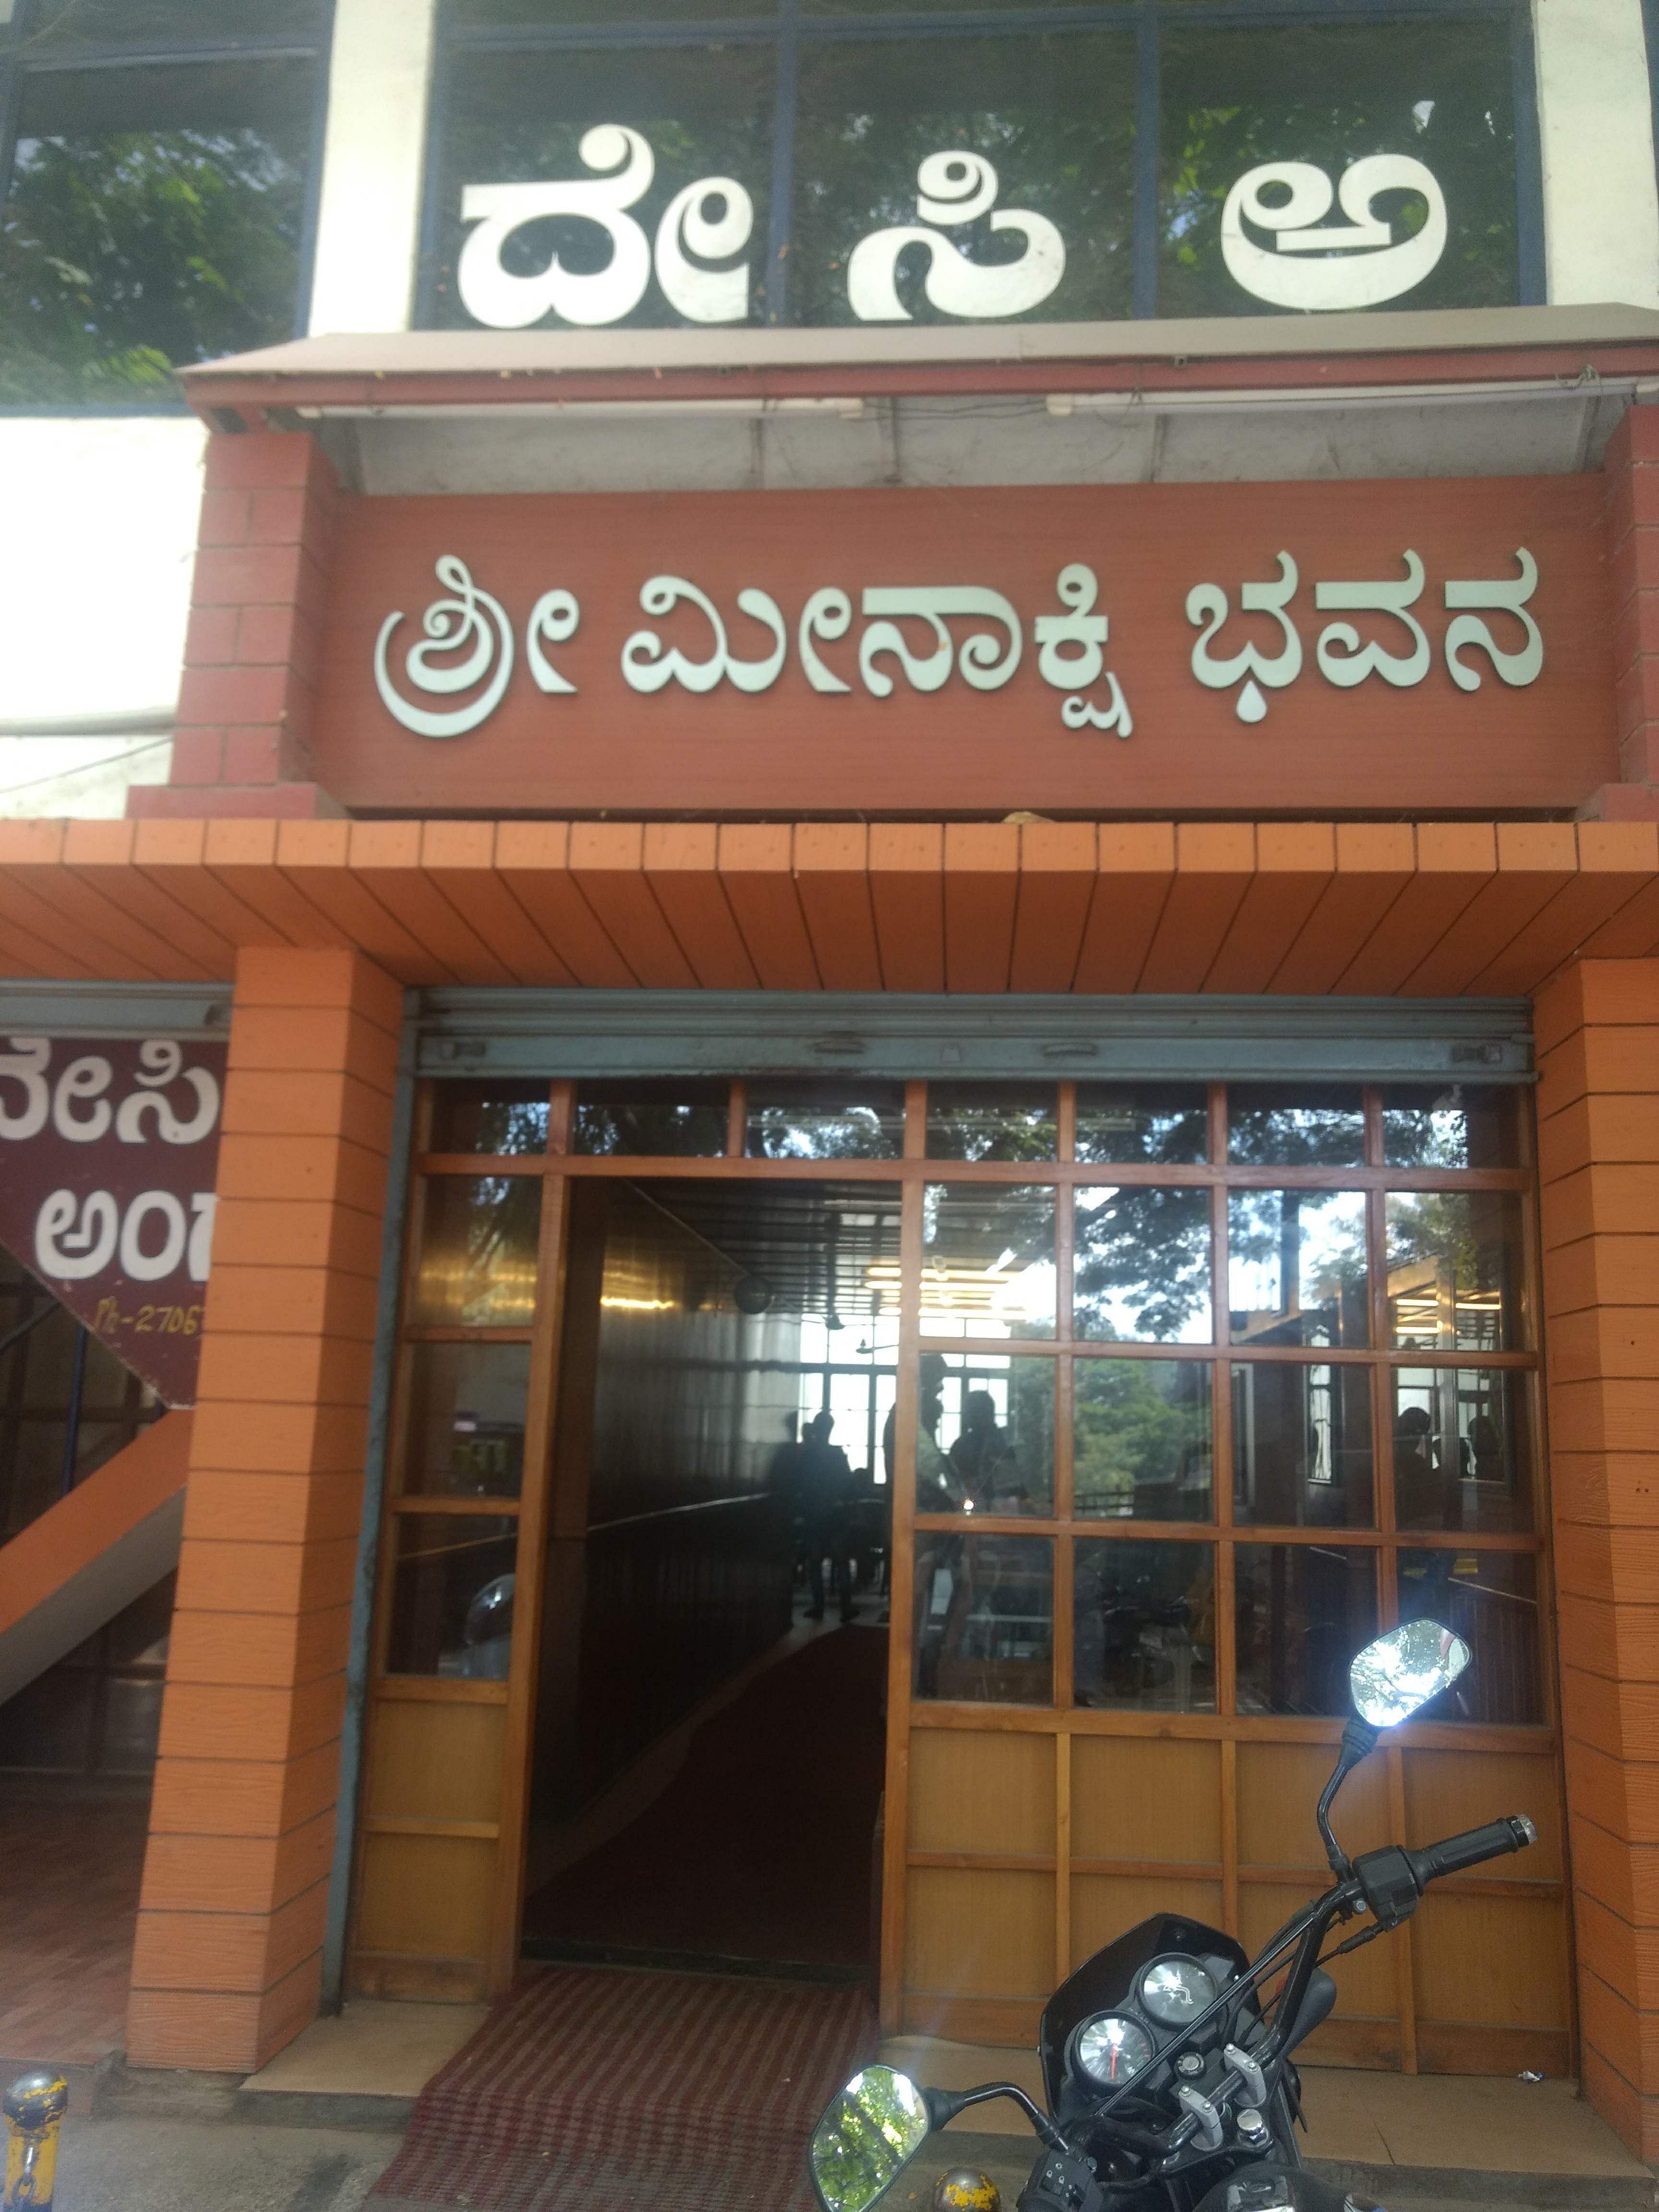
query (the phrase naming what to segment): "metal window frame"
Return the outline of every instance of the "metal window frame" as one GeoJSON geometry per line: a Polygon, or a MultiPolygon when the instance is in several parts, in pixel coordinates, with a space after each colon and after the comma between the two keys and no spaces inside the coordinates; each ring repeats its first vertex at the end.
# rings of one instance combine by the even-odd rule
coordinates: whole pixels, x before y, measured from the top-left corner
{"type": "MultiPolygon", "coordinates": [[[[414,325],[434,329],[444,211],[441,197],[456,68],[467,55],[495,52],[539,53],[766,45],[775,49],[770,214],[763,280],[767,326],[795,327],[787,297],[795,134],[801,58],[809,48],[835,44],[1025,36],[1112,29],[1133,33],[1136,40],[1134,179],[1130,224],[1133,319],[1157,317],[1159,34],[1165,21],[1194,28],[1497,20],[1509,24],[1516,211],[1517,305],[1530,306],[1547,301],[1541,157],[1530,0],[1243,0],[1174,6],[1170,0],[1098,0],[1096,3],[811,15],[800,0],[777,0],[776,12],[764,16],[735,14],[696,23],[651,21],[647,15],[619,23],[467,27],[455,23],[451,0],[441,0],[429,89],[414,325]]],[[[1659,11],[1659,0],[1643,0],[1650,18],[1659,11]]]]}
{"type": "MultiPolygon", "coordinates": [[[[231,62],[301,61],[315,64],[305,193],[300,231],[293,335],[297,339],[307,335],[320,206],[322,161],[330,99],[335,0],[323,0],[323,21],[314,39],[301,40],[278,33],[231,38],[92,44],[82,48],[27,49],[28,26],[38,0],[18,0],[15,21],[0,27],[0,222],[3,219],[12,180],[24,86],[30,77],[149,67],[203,65],[231,62]]],[[[191,411],[181,392],[171,398],[90,402],[9,403],[0,406],[0,417],[184,416],[191,411]]]]}
{"type": "Polygon", "coordinates": [[[424,989],[415,1004],[416,1071],[419,1076],[609,1079],[842,1073],[850,1078],[1284,1080],[1532,1082],[1534,1076],[1530,1001],[1524,1000],[1398,1000],[1241,996],[1121,997],[749,992],[562,991],[469,987],[424,989]]]}
{"type": "Polygon", "coordinates": [[[230,1029],[233,991],[232,983],[142,983],[126,987],[98,982],[46,981],[0,979],[0,1038],[27,1035],[95,1039],[195,1038],[203,1040],[228,1039],[230,1029]]]}

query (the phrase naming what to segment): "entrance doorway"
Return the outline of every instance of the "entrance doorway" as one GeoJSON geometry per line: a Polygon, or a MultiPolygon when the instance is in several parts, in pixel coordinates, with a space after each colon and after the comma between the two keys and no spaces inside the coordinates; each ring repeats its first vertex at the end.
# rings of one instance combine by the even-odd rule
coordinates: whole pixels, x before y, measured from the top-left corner
{"type": "Polygon", "coordinates": [[[1345,1959],[1318,2057],[1413,2070],[1568,2069],[1571,2038],[1537,1321],[1534,1178],[1524,1093],[1438,1080],[1180,1082],[1146,1080],[434,1081],[420,1105],[360,1849],[353,1980],[364,1991],[471,1995],[507,1986],[522,1941],[715,1957],[732,1943],[745,1861],[719,1819],[744,1802],[778,1899],[765,1953],[811,1948],[784,1909],[819,1882],[810,1853],[840,1833],[842,1945],[852,1950],[853,1845],[868,1850],[867,1800],[846,1791],[846,1831],[809,1814],[812,1729],[793,1728],[783,1703],[842,1632],[830,1546],[821,1648],[786,1569],[776,1459],[788,1413],[832,1413],[854,1510],[892,1511],[854,1594],[859,1623],[878,1616],[872,1572],[889,1583],[878,1986],[886,2027],[980,2042],[1030,2044],[1042,1998],[1079,1960],[1153,1910],[1185,1911],[1257,1942],[1322,1881],[1312,1808],[1343,1723],[1346,1656],[1382,1626],[1431,1612],[1472,1643],[1475,1665],[1443,1707],[1403,1729],[1345,1797],[1348,1846],[1426,1839],[1524,1808],[1541,1831],[1526,1857],[1441,1885],[1407,1939],[1345,1959]],[[636,1879],[690,1839],[728,1886],[690,1937],[690,1905],[636,1879]]]}
{"type": "Polygon", "coordinates": [[[551,1540],[544,1588],[524,1934],[525,1955],[866,1979],[873,1976],[872,1848],[883,1783],[891,1485],[882,1443],[896,1389],[900,1191],[894,1183],[628,1178],[586,1179],[572,1191],[551,1481],[555,1523],[586,1528],[551,1540]]]}

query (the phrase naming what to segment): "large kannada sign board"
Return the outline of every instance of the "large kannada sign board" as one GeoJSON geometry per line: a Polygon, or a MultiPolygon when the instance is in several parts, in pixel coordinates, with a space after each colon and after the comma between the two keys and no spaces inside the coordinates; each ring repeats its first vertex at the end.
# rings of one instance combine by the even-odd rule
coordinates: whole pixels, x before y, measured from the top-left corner
{"type": "Polygon", "coordinates": [[[336,550],[316,726],[318,778],[349,807],[416,811],[1075,811],[1571,809],[1617,774],[1600,480],[1587,477],[969,489],[361,498],[348,504],[336,550]]]}
{"type": "Polygon", "coordinates": [[[131,1042],[0,1035],[0,1242],[170,1406],[193,1404],[212,1237],[226,1045],[158,1037],[131,1042]]]}

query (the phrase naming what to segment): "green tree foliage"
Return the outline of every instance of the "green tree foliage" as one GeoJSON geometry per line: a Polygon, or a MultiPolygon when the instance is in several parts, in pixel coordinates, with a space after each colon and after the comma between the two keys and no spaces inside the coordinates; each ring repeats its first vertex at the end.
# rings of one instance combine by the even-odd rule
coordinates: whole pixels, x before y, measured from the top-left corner
{"type": "Polygon", "coordinates": [[[0,233],[0,403],[18,404],[170,397],[173,366],[278,342],[293,334],[304,190],[301,168],[259,131],[139,131],[43,137],[21,142],[0,233]]]}
{"type": "Polygon", "coordinates": [[[1212,1448],[1208,1370],[1192,1364],[1108,1359],[1079,1361],[1074,1369],[1074,1483],[1077,1510],[1080,1514],[1127,1516],[1134,1513],[1136,1490],[1160,1492],[1165,1498],[1189,1480],[1195,1461],[1207,1468],[1212,1448]]]}

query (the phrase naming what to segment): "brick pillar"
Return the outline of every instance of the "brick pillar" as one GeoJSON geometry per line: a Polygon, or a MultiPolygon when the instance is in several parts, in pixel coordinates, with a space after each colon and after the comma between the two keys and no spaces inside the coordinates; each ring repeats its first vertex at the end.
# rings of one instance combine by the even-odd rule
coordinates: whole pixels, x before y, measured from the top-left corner
{"type": "Polygon", "coordinates": [[[220,1197],[204,1327],[179,1573],[133,1972],[127,2048],[133,2064],[252,2071],[314,2017],[334,1830],[352,1588],[361,1503],[401,992],[379,969],[355,953],[253,950],[240,956],[218,1182],[220,1197]]]}
{"type": "Polygon", "coordinates": [[[1584,2087],[1593,2104],[1643,2159],[1659,2159],[1659,959],[1580,962],[1545,988],[1536,1001],[1543,1267],[1559,1649],[1584,2087]]]}
{"type": "Polygon", "coordinates": [[[1613,656],[1620,781],[1601,787],[1580,812],[1592,819],[1659,819],[1659,407],[1632,405],[1608,446],[1605,459],[1607,577],[1613,656]]]}
{"type": "Polygon", "coordinates": [[[296,817],[337,816],[343,811],[314,781],[311,743],[320,619],[331,556],[338,488],[331,465],[313,437],[303,433],[265,433],[210,437],[179,714],[169,784],[133,788],[128,804],[134,815],[200,817],[216,815],[296,817]]]}

